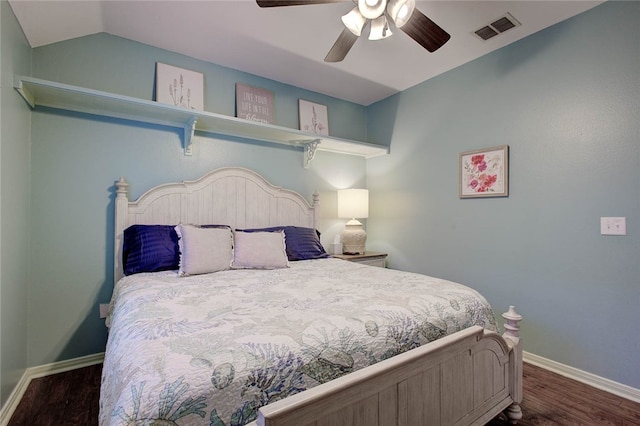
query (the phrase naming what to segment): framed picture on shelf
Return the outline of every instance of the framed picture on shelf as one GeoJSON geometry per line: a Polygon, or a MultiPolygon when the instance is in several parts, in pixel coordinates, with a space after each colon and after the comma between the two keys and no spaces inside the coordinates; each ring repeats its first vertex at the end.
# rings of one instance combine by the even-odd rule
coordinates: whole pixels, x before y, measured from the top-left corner
{"type": "Polygon", "coordinates": [[[464,152],[459,154],[459,198],[465,198],[494,197],[508,197],[508,145],[494,147],[464,152]]]}
{"type": "Polygon", "coordinates": [[[299,122],[300,130],[310,133],[329,136],[328,125],[328,119],[327,106],[300,99],[299,100],[299,122]]]}
{"type": "Polygon", "coordinates": [[[240,83],[236,83],[236,117],[252,121],[270,124],[274,124],[274,93],[269,90],[240,83]]]}
{"type": "Polygon", "coordinates": [[[187,109],[200,110],[204,110],[204,81],[203,74],[198,72],[192,71],[157,62],[156,65],[156,101],[160,103],[167,104],[187,109]]]}

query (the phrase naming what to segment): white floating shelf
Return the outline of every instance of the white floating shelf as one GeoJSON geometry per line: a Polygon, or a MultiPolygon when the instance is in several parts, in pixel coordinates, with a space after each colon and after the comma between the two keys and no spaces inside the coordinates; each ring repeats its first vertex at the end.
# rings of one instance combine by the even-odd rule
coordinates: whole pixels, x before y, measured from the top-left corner
{"type": "Polygon", "coordinates": [[[200,131],[255,140],[301,147],[305,148],[304,165],[308,168],[308,162],[313,159],[316,150],[327,151],[370,158],[388,154],[388,148],[384,146],[345,139],[312,134],[279,126],[261,123],[209,112],[185,109],[152,101],[23,76],[15,76],[14,87],[31,107],[41,106],[109,117],[175,127],[183,130],[185,154],[190,156],[194,131],[200,131]]]}

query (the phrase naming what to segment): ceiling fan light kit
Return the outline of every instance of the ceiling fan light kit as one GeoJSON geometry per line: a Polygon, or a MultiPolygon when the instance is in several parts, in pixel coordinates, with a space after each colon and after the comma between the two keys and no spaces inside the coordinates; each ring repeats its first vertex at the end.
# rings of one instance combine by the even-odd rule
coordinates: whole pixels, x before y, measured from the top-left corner
{"type": "MultiPolygon", "coordinates": [[[[360,36],[368,21],[371,21],[369,40],[379,40],[384,39],[392,35],[389,25],[389,20],[399,29],[427,50],[433,52],[441,47],[450,39],[450,35],[416,8],[416,0],[352,0],[358,5],[341,18],[345,27],[325,58],[325,62],[341,62],[360,36]]],[[[269,7],[290,6],[306,4],[331,3],[339,2],[345,0],[310,0],[306,2],[299,0],[256,0],[259,7],[269,7]]]]}
{"type": "Polygon", "coordinates": [[[344,25],[350,31],[356,36],[360,36],[363,28],[366,23],[366,18],[362,15],[357,6],[348,13],[341,18],[344,25]]]}
{"type": "Polygon", "coordinates": [[[371,22],[371,27],[370,31],[369,40],[380,40],[388,37],[393,34],[389,28],[387,19],[385,15],[382,15],[371,22]]]}
{"type": "Polygon", "coordinates": [[[392,20],[396,27],[400,28],[406,24],[411,17],[415,9],[415,0],[389,0],[387,11],[392,20]]]}
{"type": "Polygon", "coordinates": [[[375,19],[379,17],[384,13],[387,0],[358,0],[358,8],[360,12],[365,18],[370,19],[375,19]]]}

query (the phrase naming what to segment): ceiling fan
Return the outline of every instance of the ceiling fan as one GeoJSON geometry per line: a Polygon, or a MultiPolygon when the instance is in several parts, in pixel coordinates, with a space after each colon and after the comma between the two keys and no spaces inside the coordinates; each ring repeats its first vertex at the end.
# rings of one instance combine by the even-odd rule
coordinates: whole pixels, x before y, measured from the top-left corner
{"type": "MultiPolygon", "coordinates": [[[[450,39],[450,35],[421,12],[415,8],[415,0],[351,0],[357,5],[350,12],[341,17],[345,27],[325,58],[324,62],[339,62],[343,60],[362,32],[367,22],[371,22],[369,40],[379,40],[389,37],[391,33],[389,21],[430,52],[434,52],[441,47],[450,39]]],[[[343,2],[348,0],[256,0],[258,5],[262,8],[343,2]]]]}

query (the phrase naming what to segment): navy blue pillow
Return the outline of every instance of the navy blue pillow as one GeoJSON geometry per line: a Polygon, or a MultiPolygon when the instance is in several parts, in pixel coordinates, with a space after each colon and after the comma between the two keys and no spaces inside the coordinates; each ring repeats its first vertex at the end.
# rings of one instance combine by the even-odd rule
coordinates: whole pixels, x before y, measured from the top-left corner
{"type": "Polygon", "coordinates": [[[284,230],[285,236],[286,253],[289,261],[316,259],[329,257],[329,255],[324,249],[320,241],[320,233],[316,230],[311,228],[292,226],[279,226],[275,227],[254,229],[247,229],[241,230],[247,232],[256,232],[260,231],[273,232],[284,230]]]}
{"type": "Polygon", "coordinates": [[[177,270],[179,266],[179,254],[178,237],[173,225],[133,225],[124,230],[123,255],[123,267],[125,275],[129,275],[144,272],[154,272],[168,270],[177,270]]]}

